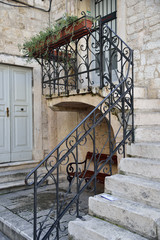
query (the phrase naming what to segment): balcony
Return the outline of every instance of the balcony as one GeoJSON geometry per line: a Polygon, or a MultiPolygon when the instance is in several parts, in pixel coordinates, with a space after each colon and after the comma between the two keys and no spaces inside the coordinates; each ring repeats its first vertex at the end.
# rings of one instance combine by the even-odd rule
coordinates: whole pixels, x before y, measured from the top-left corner
{"type": "MultiPolygon", "coordinates": [[[[104,19],[99,17],[95,19],[91,18],[88,21],[88,18],[86,15],[75,21],[81,25],[79,29],[72,27],[67,27],[67,31],[63,31],[57,43],[50,41],[48,45],[43,47],[43,51],[47,50],[47,55],[37,54],[35,57],[42,67],[42,92],[46,97],[51,98],[62,96],[66,96],[89,93],[99,93],[104,87],[110,91],[128,75],[132,61],[132,52],[128,46],[110,29],[104,21],[104,19]]],[[[128,84],[132,80],[128,77],[128,84]]]]}

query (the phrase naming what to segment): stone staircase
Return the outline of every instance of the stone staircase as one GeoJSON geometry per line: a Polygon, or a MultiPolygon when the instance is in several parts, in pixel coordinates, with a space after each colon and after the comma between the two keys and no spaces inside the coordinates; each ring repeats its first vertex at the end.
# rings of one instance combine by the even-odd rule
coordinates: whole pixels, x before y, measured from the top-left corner
{"type": "Polygon", "coordinates": [[[160,133],[160,99],[146,99],[146,93],[144,88],[140,88],[142,94],[136,93],[135,106],[135,123],[136,127],[135,132],[135,143],[127,147],[128,158],[121,159],[119,166],[119,173],[110,177],[106,177],[104,193],[93,197],[89,197],[89,214],[82,219],[77,219],[74,221],[69,223],[69,239],[80,240],[141,240],[145,239],[156,240],[160,240],[160,133]]]}
{"type": "MultiPolygon", "coordinates": [[[[25,189],[26,187],[24,180],[26,176],[38,163],[38,161],[32,160],[30,161],[25,161],[8,163],[0,164],[0,194],[8,193],[11,192],[19,190],[25,189]]],[[[46,170],[42,168],[40,173],[44,173],[42,172],[46,170]]]]}

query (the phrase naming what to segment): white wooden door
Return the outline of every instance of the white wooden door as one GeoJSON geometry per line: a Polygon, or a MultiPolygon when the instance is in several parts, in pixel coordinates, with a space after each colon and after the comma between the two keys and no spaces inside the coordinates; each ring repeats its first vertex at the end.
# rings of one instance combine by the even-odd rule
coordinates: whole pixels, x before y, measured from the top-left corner
{"type": "Polygon", "coordinates": [[[1,120],[2,123],[0,127],[0,136],[3,132],[2,142],[0,146],[0,162],[20,161],[25,160],[32,160],[32,102],[31,71],[27,69],[18,67],[6,67],[1,65],[0,68],[4,73],[0,75],[0,80],[4,89],[4,97],[0,97],[0,107],[3,103],[3,120],[1,120]],[[3,145],[6,141],[6,153],[1,145],[3,145]],[[4,132],[3,129],[7,129],[4,132]]]}
{"type": "Polygon", "coordinates": [[[11,118],[7,117],[7,107],[9,111],[10,102],[9,85],[9,72],[7,67],[1,67],[0,65],[0,163],[3,162],[9,162],[10,160],[10,119],[11,118]]]}

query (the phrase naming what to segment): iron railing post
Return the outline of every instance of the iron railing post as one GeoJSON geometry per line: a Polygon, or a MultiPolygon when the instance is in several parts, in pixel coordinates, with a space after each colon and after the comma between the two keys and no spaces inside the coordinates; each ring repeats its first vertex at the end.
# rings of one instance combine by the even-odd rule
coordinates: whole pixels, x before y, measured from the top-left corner
{"type": "Polygon", "coordinates": [[[35,171],[34,174],[34,221],[33,228],[34,236],[34,240],[37,240],[37,171],[35,171]]]}
{"type": "MultiPolygon", "coordinates": [[[[123,96],[122,100],[122,117],[123,133],[123,139],[125,139],[126,130],[125,117],[125,96],[123,96]]],[[[124,74],[123,71],[124,71],[123,64],[123,54],[121,57],[121,82],[123,79],[124,74]]],[[[124,95],[123,94],[125,90],[125,84],[123,81],[121,88],[121,94],[124,95]]],[[[125,140],[123,143],[123,157],[125,157],[125,140]]],[[[123,48],[123,43],[121,41],[121,53],[123,48]]]]}
{"type": "Polygon", "coordinates": [[[113,31],[109,30],[109,36],[110,40],[109,47],[109,72],[110,86],[112,92],[112,81],[113,83],[112,76],[112,56],[111,52],[112,46],[111,48],[112,38],[112,32],[113,31]]]}
{"type": "Polygon", "coordinates": [[[43,56],[41,59],[41,73],[42,79],[41,77],[42,90],[42,96],[44,93],[44,81],[43,68],[43,56]]]}
{"type": "MultiPolygon", "coordinates": [[[[112,153],[112,149],[111,134],[111,113],[109,110],[109,117],[108,121],[109,119],[109,124],[108,129],[109,135],[108,139],[109,137],[109,155],[113,154],[112,153]]],[[[109,162],[109,171],[112,176],[112,167],[111,162],[112,164],[112,157],[109,162]]],[[[112,98],[112,94],[109,98],[109,109],[111,106],[112,98]]]]}
{"type": "Polygon", "coordinates": [[[79,89],[78,82],[78,67],[77,63],[78,65],[77,58],[78,56],[77,51],[78,53],[77,48],[77,44],[78,44],[76,41],[75,54],[75,61],[74,59],[75,63],[74,64],[75,68],[74,66],[75,76],[75,88],[78,94],[78,87],[79,89]]]}
{"type": "MultiPolygon", "coordinates": [[[[92,156],[94,159],[94,172],[97,173],[97,168],[96,153],[96,146],[95,137],[96,139],[95,134],[95,127],[93,129],[93,156],[92,156]]],[[[94,195],[96,195],[96,176],[94,179],[94,195]]],[[[95,125],[95,111],[93,114],[93,124],[95,125]]]]}
{"type": "MultiPolygon", "coordinates": [[[[57,214],[57,218],[58,220],[59,212],[59,165],[57,168],[57,174],[56,189],[56,197],[57,203],[56,201],[57,210],[56,208],[57,214]]],[[[59,220],[56,227],[56,234],[57,240],[59,239],[59,220]]],[[[59,147],[57,150],[57,158],[56,162],[58,163],[59,159],[59,147]]]]}
{"type": "Polygon", "coordinates": [[[88,92],[90,89],[90,78],[89,65],[89,50],[88,52],[89,47],[88,40],[89,42],[89,38],[87,35],[86,44],[87,55],[86,62],[86,66],[87,72],[88,86],[88,92]]]}
{"type": "MultiPolygon", "coordinates": [[[[78,195],[76,204],[77,216],[78,217],[80,217],[79,212],[79,194],[78,196],[79,190],[79,182],[78,167],[78,160],[79,162],[78,153],[78,144],[76,147],[76,177],[77,183],[76,181],[77,187],[77,195],[78,195]]],[[[76,140],[78,143],[78,128],[76,131],[76,140]]]]}
{"type": "Polygon", "coordinates": [[[47,74],[48,80],[49,94],[50,98],[51,96],[51,90],[52,92],[51,87],[51,55],[49,52],[48,61],[48,70],[47,74]]]}
{"type": "Polygon", "coordinates": [[[131,100],[132,114],[132,144],[135,140],[134,129],[134,61],[133,63],[134,57],[134,52],[132,49],[132,78],[131,79],[132,83],[131,81],[132,87],[132,95],[131,100]]]}
{"type": "Polygon", "coordinates": [[[99,30],[100,32],[100,89],[102,89],[104,85],[103,74],[104,74],[103,71],[103,28],[102,19],[100,18],[99,30]]]}

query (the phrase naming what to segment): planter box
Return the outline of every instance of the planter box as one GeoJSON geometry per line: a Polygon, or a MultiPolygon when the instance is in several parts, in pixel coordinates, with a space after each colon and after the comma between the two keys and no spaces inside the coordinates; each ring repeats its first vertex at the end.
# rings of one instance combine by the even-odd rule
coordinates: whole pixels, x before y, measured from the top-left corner
{"type": "Polygon", "coordinates": [[[75,25],[70,25],[62,30],[60,33],[60,37],[55,43],[55,39],[52,39],[51,43],[49,44],[51,48],[56,48],[64,45],[70,42],[80,38],[86,35],[90,32],[92,25],[92,21],[88,19],[82,19],[76,22],[75,21],[75,25]]]}
{"type": "MultiPolygon", "coordinates": [[[[55,49],[64,45],[70,42],[80,38],[86,35],[90,32],[92,25],[92,21],[88,19],[84,18],[86,19],[82,19],[78,20],[72,24],[65,28],[61,30],[60,34],[59,32],[58,40],[55,39],[57,38],[53,36],[46,40],[46,42],[41,44],[35,48],[34,55],[35,58],[41,58],[44,52],[45,54],[46,50],[53,53],[57,58],[57,52],[54,50],[52,49],[55,49]]],[[[43,57],[45,57],[44,55],[43,57]]],[[[59,53],[60,55],[60,52],[59,53]]]]}

